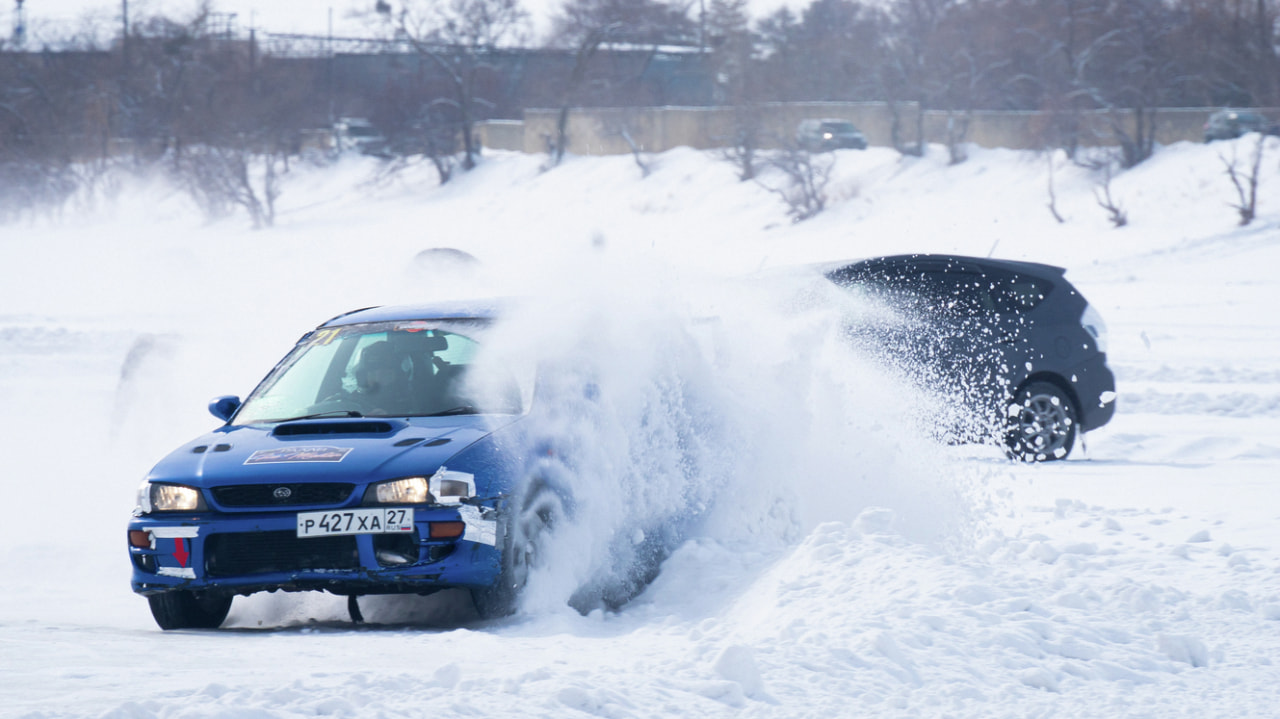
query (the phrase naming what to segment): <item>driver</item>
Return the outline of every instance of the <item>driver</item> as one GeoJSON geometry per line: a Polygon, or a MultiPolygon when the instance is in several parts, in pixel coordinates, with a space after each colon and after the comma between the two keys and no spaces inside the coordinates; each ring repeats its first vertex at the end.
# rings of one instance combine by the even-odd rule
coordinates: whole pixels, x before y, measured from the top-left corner
{"type": "Polygon", "coordinates": [[[388,342],[384,340],[370,344],[362,350],[354,371],[357,387],[354,396],[373,414],[402,414],[408,412],[411,399],[409,392],[409,376],[404,366],[404,359],[395,352],[388,342]]]}

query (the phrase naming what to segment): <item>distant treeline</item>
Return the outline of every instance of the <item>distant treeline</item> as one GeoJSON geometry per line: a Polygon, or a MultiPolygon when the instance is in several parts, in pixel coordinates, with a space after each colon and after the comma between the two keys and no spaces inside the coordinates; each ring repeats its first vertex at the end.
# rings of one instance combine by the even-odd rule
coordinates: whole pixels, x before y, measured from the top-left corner
{"type": "Polygon", "coordinates": [[[385,154],[433,158],[445,180],[455,162],[465,170],[475,163],[474,125],[483,119],[518,118],[526,108],[615,107],[671,105],[752,107],[761,103],[811,101],[884,101],[924,111],[1037,110],[1063,118],[1049,143],[1074,152],[1073,114],[1108,109],[1128,111],[1129,165],[1150,154],[1149,117],[1161,107],[1280,106],[1280,0],[815,0],[802,10],[751,18],[744,0],[565,0],[545,47],[527,47],[528,17],[518,0],[422,0],[394,3],[370,2],[368,38],[340,39],[246,33],[205,5],[192,18],[134,17],[107,40],[67,38],[44,49],[0,40],[0,217],[39,199],[67,195],[84,182],[83,162],[116,158],[181,166],[189,154],[215,148],[286,157],[302,149],[307,135],[347,115],[367,118],[386,140],[385,154]]]}

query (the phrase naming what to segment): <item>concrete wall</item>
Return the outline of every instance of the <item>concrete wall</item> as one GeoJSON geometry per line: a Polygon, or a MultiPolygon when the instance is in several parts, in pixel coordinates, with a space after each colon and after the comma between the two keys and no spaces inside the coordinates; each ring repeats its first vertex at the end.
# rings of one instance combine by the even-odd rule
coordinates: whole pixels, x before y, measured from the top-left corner
{"type": "MultiPolygon", "coordinates": [[[[707,108],[663,107],[659,108],[608,108],[575,109],[570,112],[568,126],[569,152],[582,155],[627,153],[631,151],[627,135],[645,152],[660,152],[679,146],[707,149],[723,147],[732,143],[736,121],[734,108],[707,108]]],[[[847,119],[859,127],[873,144],[889,145],[891,137],[891,113],[885,103],[778,103],[760,106],[756,116],[761,128],[761,144],[765,147],[775,147],[794,139],[795,128],[801,120],[813,117],[847,119]]],[[[559,110],[532,109],[524,112],[524,151],[529,152],[545,152],[555,137],[559,110]]]]}
{"type": "MultiPolygon", "coordinates": [[[[611,108],[574,109],[569,113],[569,153],[586,155],[623,154],[632,151],[627,136],[644,152],[661,152],[681,145],[706,150],[731,144],[735,122],[735,108],[658,107],[621,109],[611,108]]],[[[794,138],[795,126],[805,118],[834,118],[850,120],[863,131],[871,145],[892,146],[893,111],[887,103],[777,103],[760,106],[754,116],[760,124],[762,147],[775,147],[794,138]]],[[[984,147],[1038,149],[1045,146],[1052,118],[1044,113],[979,111],[969,117],[965,141],[984,147]]],[[[481,124],[481,133],[486,146],[535,153],[546,152],[555,135],[558,110],[525,110],[523,123],[506,121],[481,124]]],[[[1203,125],[1214,108],[1167,108],[1156,111],[1156,142],[1203,141],[1203,125]]],[[[1081,115],[1080,143],[1084,145],[1107,146],[1117,144],[1112,129],[1113,114],[1099,111],[1081,115]]],[[[966,120],[962,115],[928,110],[924,117],[925,141],[941,143],[966,120]]],[[[916,115],[913,105],[899,105],[901,142],[912,143],[916,138],[916,115]]],[[[1123,111],[1116,116],[1131,135],[1134,131],[1131,115],[1123,111]]],[[[1280,118],[1280,110],[1263,110],[1263,114],[1280,118]]]]}
{"type": "Polygon", "coordinates": [[[525,123],[517,120],[495,120],[476,124],[477,136],[482,145],[489,148],[518,151],[524,151],[525,123]]]}

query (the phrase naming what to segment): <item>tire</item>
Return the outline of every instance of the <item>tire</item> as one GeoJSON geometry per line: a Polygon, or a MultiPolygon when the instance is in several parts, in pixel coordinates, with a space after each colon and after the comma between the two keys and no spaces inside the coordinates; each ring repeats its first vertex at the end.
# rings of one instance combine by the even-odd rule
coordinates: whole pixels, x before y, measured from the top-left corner
{"type": "Polygon", "coordinates": [[[472,591],[473,604],[481,618],[492,618],[510,615],[516,611],[520,594],[527,583],[530,571],[544,565],[546,544],[551,532],[566,518],[566,502],[561,495],[541,481],[534,481],[505,524],[502,569],[497,582],[493,586],[472,591]]]}
{"type": "Polygon", "coordinates": [[[1065,459],[1072,449],[1078,432],[1078,412],[1071,398],[1059,386],[1046,382],[1035,382],[1022,389],[1008,407],[1007,417],[1006,440],[1008,451],[1013,458],[1028,462],[1051,461],[1065,459]]]}
{"type": "Polygon", "coordinates": [[[164,630],[187,629],[214,629],[219,627],[225,619],[231,606],[233,597],[228,595],[201,593],[184,590],[177,590],[148,596],[149,605],[154,618],[159,627],[164,630]]]}

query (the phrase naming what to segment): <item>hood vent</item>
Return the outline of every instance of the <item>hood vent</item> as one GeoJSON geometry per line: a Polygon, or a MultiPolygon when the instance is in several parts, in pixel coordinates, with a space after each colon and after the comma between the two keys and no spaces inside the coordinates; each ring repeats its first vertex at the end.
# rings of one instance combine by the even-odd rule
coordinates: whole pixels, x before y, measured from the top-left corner
{"type": "Polygon", "coordinates": [[[343,421],[341,422],[311,422],[284,424],[277,426],[271,434],[276,437],[297,436],[338,435],[367,434],[384,434],[392,432],[395,428],[391,423],[383,421],[343,421]]]}
{"type": "MultiPolygon", "coordinates": [[[[398,441],[392,446],[399,447],[404,447],[413,445],[424,441],[424,438],[411,438],[398,441]]],[[[439,438],[427,442],[421,446],[428,447],[435,447],[447,444],[453,440],[450,438],[439,438]]]]}

